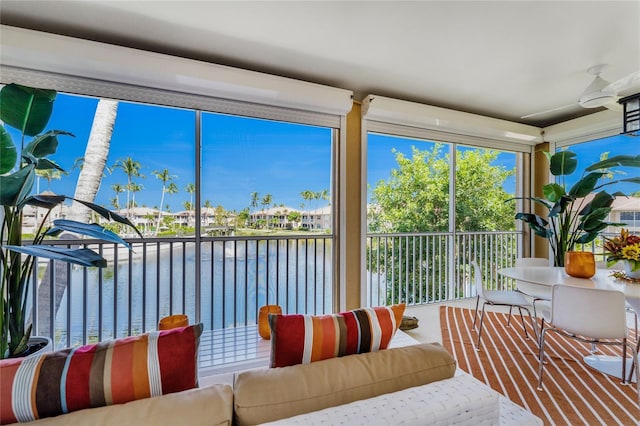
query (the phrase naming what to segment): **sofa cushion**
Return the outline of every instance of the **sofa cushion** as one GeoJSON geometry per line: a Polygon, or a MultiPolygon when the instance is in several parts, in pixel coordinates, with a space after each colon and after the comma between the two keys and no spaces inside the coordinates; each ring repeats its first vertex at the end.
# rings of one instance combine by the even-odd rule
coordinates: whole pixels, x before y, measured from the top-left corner
{"type": "Polygon", "coordinates": [[[270,367],[281,367],[298,364],[304,364],[330,358],[359,353],[369,352],[386,349],[401,322],[405,307],[404,303],[387,307],[362,308],[337,314],[317,316],[296,314],[288,315],[269,315],[271,331],[271,352],[270,367]]]}
{"type": "Polygon", "coordinates": [[[454,358],[439,344],[420,344],[381,351],[347,356],[306,364],[277,368],[250,370],[237,374],[234,390],[234,414],[238,425],[258,424],[339,405],[452,377],[456,367],[454,358]]]}
{"type": "Polygon", "coordinates": [[[185,390],[197,386],[197,359],[199,338],[202,332],[202,324],[163,331],[157,331],[146,334],[63,350],[27,358],[0,360],[0,400],[0,422],[4,424],[16,421],[23,422],[88,408],[128,402],[134,400],[185,390]]]}
{"type": "Polygon", "coordinates": [[[231,426],[233,417],[233,391],[230,385],[218,384],[155,397],[133,401],[128,403],[82,410],[67,414],[38,420],[32,424],[39,426],[102,426],[111,425],[115,426],[166,425],[215,426],[220,425],[231,426]]]}
{"type": "Polygon", "coordinates": [[[401,390],[346,404],[267,423],[267,425],[302,425],[306,426],[325,425],[363,425],[382,424],[391,425],[395,424],[416,425],[498,425],[500,421],[499,394],[483,383],[468,375],[459,376],[401,390]]]}

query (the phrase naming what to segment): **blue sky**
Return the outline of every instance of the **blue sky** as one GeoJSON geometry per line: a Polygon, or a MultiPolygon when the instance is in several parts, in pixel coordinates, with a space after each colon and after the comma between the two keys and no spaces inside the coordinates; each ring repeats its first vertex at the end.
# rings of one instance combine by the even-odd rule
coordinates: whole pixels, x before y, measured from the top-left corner
{"type": "MultiPolygon", "coordinates": [[[[268,193],[272,195],[274,204],[300,208],[304,201],[307,209],[324,205],[323,201],[305,202],[299,194],[305,190],[317,191],[330,190],[332,130],[324,128],[254,119],[218,114],[204,113],[202,119],[202,202],[209,200],[214,206],[221,205],[228,210],[240,210],[249,206],[252,192],[258,192],[261,198],[268,193]]],[[[190,183],[195,183],[195,115],[194,111],[124,102],[120,101],[107,164],[111,166],[118,160],[129,156],[141,163],[144,179],[134,180],[145,189],[135,195],[138,205],[159,206],[162,184],[151,172],[168,169],[179,189],[178,194],[165,196],[164,205],[169,204],[172,211],[184,210],[183,203],[191,198],[184,188],[190,183]]],[[[83,157],[98,99],[58,94],[53,115],[48,127],[73,132],[76,138],[61,137],[58,151],[52,158],[70,173],[51,183],[50,189],[58,194],[73,195],[79,171],[72,169],[75,159],[83,157]]],[[[431,149],[433,143],[380,135],[371,135],[368,147],[368,183],[373,184],[388,177],[390,171],[396,164],[392,148],[409,155],[412,144],[421,149],[431,149]]],[[[640,154],[640,145],[634,137],[616,136],[605,140],[575,146],[571,149],[579,154],[580,167],[593,163],[605,150],[615,154],[640,154]]],[[[104,177],[96,202],[110,207],[110,200],[116,195],[110,186],[115,183],[126,184],[127,177],[119,168],[104,177]]],[[[511,169],[515,164],[515,154],[506,152],[499,155],[495,163],[511,169]]],[[[516,180],[510,179],[504,185],[505,190],[513,193],[516,180]]],[[[626,185],[620,188],[627,192],[640,190],[638,185],[626,185]]],[[[47,189],[47,182],[43,178],[40,182],[40,191],[47,189]]],[[[9,127],[14,141],[18,142],[18,133],[9,127]]],[[[123,206],[127,196],[123,192],[120,196],[120,202],[123,206]]]]}

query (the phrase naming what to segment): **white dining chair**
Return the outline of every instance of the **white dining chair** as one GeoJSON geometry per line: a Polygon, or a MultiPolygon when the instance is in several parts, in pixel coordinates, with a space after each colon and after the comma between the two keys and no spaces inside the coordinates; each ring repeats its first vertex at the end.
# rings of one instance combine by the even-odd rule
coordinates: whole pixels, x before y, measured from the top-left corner
{"type": "MultiPolygon", "coordinates": [[[[623,348],[622,353],[622,383],[626,383],[626,347],[631,348],[633,356],[633,365],[637,364],[637,352],[635,346],[627,341],[628,331],[626,322],[625,303],[625,295],[620,291],[563,285],[555,284],[552,289],[551,301],[540,304],[543,319],[540,333],[538,390],[542,390],[544,362],[545,337],[550,330],[568,337],[592,344],[619,345],[623,348]]],[[[638,399],[640,403],[640,379],[637,384],[638,399]]]]}
{"type": "Polygon", "coordinates": [[[497,306],[509,306],[509,313],[507,326],[510,326],[512,311],[513,307],[517,307],[519,311],[525,335],[525,338],[529,338],[522,313],[522,309],[526,310],[530,319],[536,340],[538,335],[536,322],[532,316],[529,308],[531,304],[523,294],[517,291],[505,290],[489,290],[484,288],[482,272],[476,261],[472,261],[471,265],[474,271],[474,276],[477,295],[477,299],[473,325],[475,331],[478,314],[480,299],[484,300],[481,313],[476,346],[476,350],[480,350],[480,345],[486,304],[497,306]]]}
{"type": "MultiPolygon", "coordinates": [[[[536,302],[543,300],[550,300],[551,296],[551,289],[547,286],[539,285],[531,283],[523,283],[519,281],[516,281],[516,286],[520,292],[521,292],[532,298],[532,304],[535,317],[537,317],[536,302]]],[[[516,258],[515,265],[517,267],[546,267],[550,266],[550,262],[548,258],[524,257],[516,258]]]]}

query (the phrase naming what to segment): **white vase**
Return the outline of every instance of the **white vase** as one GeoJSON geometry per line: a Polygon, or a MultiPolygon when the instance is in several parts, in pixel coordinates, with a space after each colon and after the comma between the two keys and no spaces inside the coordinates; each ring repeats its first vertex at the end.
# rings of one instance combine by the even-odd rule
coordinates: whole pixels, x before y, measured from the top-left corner
{"type": "Polygon", "coordinates": [[[636,270],[637,271],[632,271],[632,265],[629,261],[624,261],[625,275],[628,277],[636,279],[640,279],[640,269],[636,270]]]}
{"type": "Polygon", "coordinates": [[[51,352],[53,349],[53,344],[51,339],[47,337],[41,336],[33,336],[29,338],[29,347],[38,346],[38,348],[34,350],[29,352],[26,357],[36,356],[47,352],[51,352]]]}

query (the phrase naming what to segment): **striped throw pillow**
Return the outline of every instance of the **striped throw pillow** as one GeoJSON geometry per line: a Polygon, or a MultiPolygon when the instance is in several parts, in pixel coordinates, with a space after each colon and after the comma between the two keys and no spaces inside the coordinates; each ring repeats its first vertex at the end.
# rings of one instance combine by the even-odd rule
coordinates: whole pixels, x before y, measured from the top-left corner
{"type": "Polygon", "coordinates": [[[309,363],[325,359],[347,355],[382,350],[386,348],[400,325],[405,308],[405,304],[399,304],[388,307],[363,308],[341,313],[318,316],[296,314],[288,315],[270,315],[269,319],[271,330],[271,350],[270,367],[282,367],[292,365],[309,363]]]}
{"type": "Polygon", "coordinates": [[[197,359],[199,339],[202,332],[202,324],[156,332],[89,345],[26,358],[0,360],[0,423],[25,422],[87,408],[123,403],[139,399],[171,393],[197,387],[197,359]]]}

